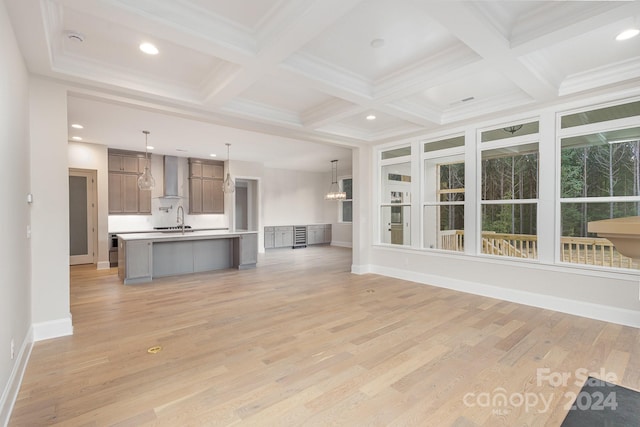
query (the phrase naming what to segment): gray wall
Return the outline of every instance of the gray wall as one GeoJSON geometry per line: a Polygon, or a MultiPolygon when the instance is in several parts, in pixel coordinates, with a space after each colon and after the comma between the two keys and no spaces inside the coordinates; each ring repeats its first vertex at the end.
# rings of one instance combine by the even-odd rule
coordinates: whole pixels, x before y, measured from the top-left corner
{"type": "Polygon", "coordinates": [[[19,354],[29,343],[29,328],[31,321],[30,294],[30,243],[26,236],[26,231],[29,224],[30,207],[25,200],[30,187],[28,111],[28,74],[17,45],[7,13],[4,2],[0,2],[0,179],[0,198],[2,205],[0,212],[0,232],[3,237],[3,243],[0,247],[1,280],[0,289],[0,397],[0,425],[4,424],[8,415],[8,408],[15,394],[16,381],[11,381],[19,370],[19,354]],[[15,343],[15,358],[10,358],[10,344],[12,337],[15,343]]]}

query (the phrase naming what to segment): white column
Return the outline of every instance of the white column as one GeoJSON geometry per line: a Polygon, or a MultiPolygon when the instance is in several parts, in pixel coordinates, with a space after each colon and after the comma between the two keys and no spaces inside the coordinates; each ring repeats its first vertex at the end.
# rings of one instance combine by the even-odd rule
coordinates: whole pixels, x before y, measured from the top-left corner
{"type": "Polygon", "coordinates": [[[372,172],[372,163],[373,165],[372,150],[370,147],[361,147],[352,149],[353,203],[352,242],[352,273],[363,274],[368,272],[371,261],[371,252],[372,238],[374,230],[373,218],[377,218],[373,213],[373,199],[372,194],[373,188],[378,188],[372,185],[374,178],[372,172]]]}
{"type": "Polygon", "coordinates": [[[33,203],[31,208],[32,242],[31,274],[32,278],[32,318],[35,340],[45,339],[72,334],[69,288],[69,209],[68,173],[67,94],[64,86],[34,77],[30,83],[30,141],[31,191],[33,195],[33,203]]]}

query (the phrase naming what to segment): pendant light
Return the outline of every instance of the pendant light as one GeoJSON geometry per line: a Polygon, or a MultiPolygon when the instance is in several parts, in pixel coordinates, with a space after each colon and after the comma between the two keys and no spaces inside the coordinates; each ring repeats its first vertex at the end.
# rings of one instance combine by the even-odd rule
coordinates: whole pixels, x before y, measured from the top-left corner
{"type": "Polygon", "coordinates": [[[331,160],[332,170],[332,182],[328,192],[327,192],[325,196],[325,200],[342,200],[346,199],[346,192],[340,191],[337,179],[337,164],[338,160],[331,160]]]}
{"type": "Polygon", "coordinates": [[[150,132],[146,130],[142,131],[145,136],[145,165],[144,172],[139,176],[138,181],[138,186],[140,190],[152,190],[155,186],[155,180],[152,175],[150,169],[147,145],[147,138],[150,132]]]}
{"type": "Polygon", "coordinates": [[[228,160],[227,172],[226,177],[223,183],[223,192],[229,194],[234,192],[235,190],[235,183],[231,177],[230,172],[230,163],[229,148],[231,144],[230,143],[226,143],[227,149],[227,162],[228,160]]]}

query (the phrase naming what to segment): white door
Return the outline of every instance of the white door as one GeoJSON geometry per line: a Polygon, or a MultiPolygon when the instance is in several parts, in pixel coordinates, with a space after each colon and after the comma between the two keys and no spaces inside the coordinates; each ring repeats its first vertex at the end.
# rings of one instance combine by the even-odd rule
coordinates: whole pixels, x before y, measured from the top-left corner
{"type": "Polygon", "coordinates": [[[70,265],[95,263],[95,244],[97,240],[96,208],[95,198],[96,192],[96,171],[86,170],[70,169],[69,176],[69,217],[70,265]]]}

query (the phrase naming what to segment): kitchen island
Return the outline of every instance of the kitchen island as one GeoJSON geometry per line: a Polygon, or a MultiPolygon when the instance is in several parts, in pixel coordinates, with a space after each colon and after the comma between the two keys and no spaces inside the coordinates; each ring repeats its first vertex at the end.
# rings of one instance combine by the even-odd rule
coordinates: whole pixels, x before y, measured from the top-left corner
{"type": "Polygon", "coordinates": [[[231,268],[245,269],[255,267],[257,263],[257,231],[240,231],[212,230],[210,231],[161,232],[149,233],[131,233],[118,235],[118,275],[124,284],[134,284],[150,282],[155,277],[161,277],[231,268]]]}

